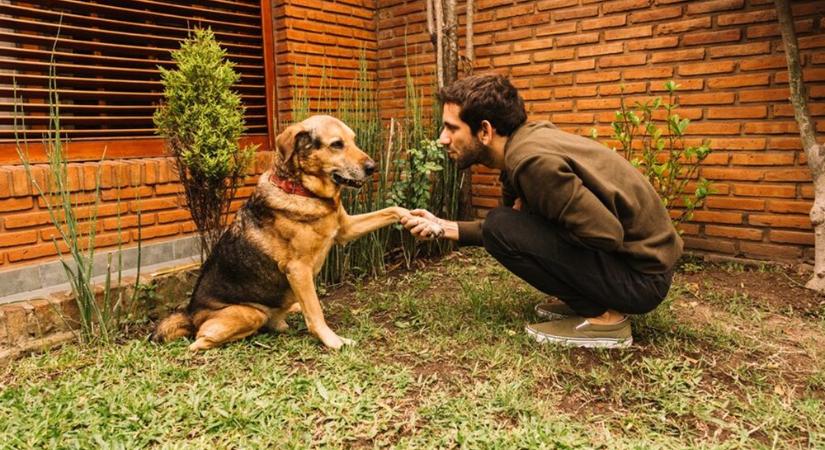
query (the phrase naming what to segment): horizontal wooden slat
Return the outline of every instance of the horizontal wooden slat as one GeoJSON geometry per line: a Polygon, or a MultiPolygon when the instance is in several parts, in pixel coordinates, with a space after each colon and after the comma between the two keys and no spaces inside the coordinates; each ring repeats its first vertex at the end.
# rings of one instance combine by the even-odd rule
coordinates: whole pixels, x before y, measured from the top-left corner
{"type": "MultiPolygon", "coordinates": [[[[137,92],[123,91],[81,90],[63,89],[57,88],[56,92],[61,99],[91,99],[136,100],[140,101],[149,100],[158,100],[164,95],[160,92],[137,92]]],[[[32,88],[18,87],[17,89],[7,86],[0,86],[0,96],[12,98],[16,92],[17,98],[29,99],[32,98],[48,98],[50,91],[43,88],[32,88]]],[[[249,95],[241,95],[242,101],[259,102],[265,100],[265,95],[247,94],[249,95]]]]}
{"type": "Polygon", "coordinates": [[[59,8],[78,13],[93,14],[109,18],[116,17],[133,21],[139,19],[157,23],[172,23],[180,26],[184,29],[191,27],[207,25],[225,30],[235,29],[254,34],[259,33],[260,25],[260,20],[247,23],[220,20],[221,15],[213,18],[200,17],[196,15],[186,15],[172,14],[151,9],[138,9],[131,7],[121,7],[125,3],[119,2],[117,7],[110,4],[92,3],[82,0],[53,0],[48,2],[51,10],[59,8]]]}
{"type": "MultiPolygon", "coordinates": [[[[117,115],[142,115],[151,114],[157,107],[157,105],[137,105],[131,104],[127,105],[107,104],[79,104],[62,102],[58,106],[60,113],[67,112],[74,114],[117,115]]],[[[28,103],[0,102],[0,111],[44,112],[48,112],[51,106],[49,103],[28,103]]],[[[250,105],[246,105],[246,110],[249,115],[255,114],[259,116],[261,112],[266,110],[266,105],[262,104],[254,104],[250,105]]]]}
{"type": "MultiPolygon", "coordinates": [[[[166,156],[165,141],[157,137],[132,137],[127,139],[105,139],[105,140],[82,138],[73,139],[64,147],[67,152],[67,156],[70,161],[100,161],[104,148],[106,160],[127,158],[166,156]]],[[[38,137],[30,136],[24,148],[30,162],[35,163],[43,163],[47,161],[45,147],[38,137]]],[[[16,143],[12,142],[0,143],[0,164],[20,164],[16,143]]],[[[259,145],[259,151],[269,150],[266,134],[251,133],[242,137],[239,141],[239,145],[244,146],[255,144],[259,145]]]]}
{"type": "MultiPolygon", "coordinates": [[[[61,129],[61,134],[73,139],[79,137],[99,136],[103,137],[124,136],[151,136],[155,134],[154,128],[122,128],[94,129],[70,129],[61,129]]],[[[266,124],[252,124],[245,127],[245,134],[252,133],[260,133],[265,132],[267,128],[266,124]]],[[[14,141],[14,130],[4,130],[0,129],[0,143],[4,142],[9,143],[14,141]]],[[[27,136],[30,141],[40,141],[46,130],[39,130],[36,129],[27,131],[27,136]]]]}
{"type": "MultiPolygon", "coordinates": [[[[85,16],[42,9],[4,4],[0,4],[0,13],[20,18],[33,19],[53,23],[61,23],[100,29],[121,31],[126,30],[140,34],[157,35],[183,40],[191,33],[190,28],[173,27],[133,21],[108,19],[97,16],[85,16]]],[[[259,35],[252,33],[238,33],[225,31],[213,28],[216,38],[224,47],[240,51],[247,50],[251,52],[260,52],[259,35]]],[[[61,45],[66,45],[68,41],[61,38],[61,45]]],[[[50,36],[52,41],[54,36],[50,36]]]]}
{"type": "MultiPolygon", "coordinates": [[[[160,79],[160,72],[156,69],[148,69],[129,67],[119,67],[93,66],[78,64],[66,64],[58,62],[53,65],[57,74],[73,73],[72,74],[78,73],[89,74],[104,73],[108,76],[113,76],[117,74],[130,76],[133,78],[140,77],[160,79]]],[[[44,73],[48,73],[51,66],[48,61],[31,61],[12,59],[0,58],[0,68],[4,69],[21,70],[35,70],[44,73]]],[[[236,70],[262,72],[262,66],[255,66],[239,64],[235,66],[236,70]]]]}
{"type": "MultiPolygon", "coordinates": [[[[152,116],[109,116],[105,115],[95,116],[81,116],[62,114],[60,116],[60,122],[65,125],[90,124],[104,126],[109,126],[113,124],[121,124],[123,123],[134,124],[141,121],[147,123],[152,123],[152,116]]],[[[50,123],[50,117],[47,115],[25,115],[27,116],[0,114],[0,125],[6,125],[18,123],[24,123],[32,125],[50,123]]],[[[246,115],[245,118],[248,123],[255,124],[266,119],[266,114],[261,115],[246,115]]]]}
{"type": "MultiPolygon", "coordinates": [[[[109,86],[117,86],[118,90],[131,91],[159,91],[164,88],[160,81],[148,80],[130,80],[119,78],[95,78],[67,77],[55,76],[54,81],[58,89],[83,87],[99,89],[109,86]]],[[[0,72],[0,83],[16,84],[21,87],[34,84],[44,87],[49,86],[50,75],[39,75],[4,73],[0,72]]],[[[254,91],[259,92],[264,88],[262,75],[255,77],[259,84],[245,83],[232,84],[232,90],[240,92],[254,91]]],[[[241,77],[242,81],[248,77],[241,77]]]]}

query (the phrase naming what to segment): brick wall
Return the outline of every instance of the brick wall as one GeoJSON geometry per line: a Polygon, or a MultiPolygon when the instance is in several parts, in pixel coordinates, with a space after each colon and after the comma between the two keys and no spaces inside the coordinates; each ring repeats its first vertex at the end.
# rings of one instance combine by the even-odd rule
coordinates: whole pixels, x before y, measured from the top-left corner
{"type": "MultiPolygon", "coordinates": [[[[138,210],[140,211],[141,235],[144,242],[173,238],[193,233],[195,228],[188,211],[182,208],[184,204],[182,190],[172,158],[143,158],[99,162],[70,163],[67,168],[68,184],[80,218],[89,218],[94,212],[96,177],[100,170],[100,200],[97,213],[95,246],[101,248],[117,247],[119,240],[125,247],[137,245],[138,210]]],[[[58,241],[61,253],[67,251],[50,219],[46,204],[29,181],[23,165],[0,166],[0,270],[10,266],[29,263],[54,257],[57,253],[53,239],[58,241]]],[[[272,152],[260,152],[244,187],[240,188],[232,209],[237,209],[243,200],[250,195],[259,174],[268,169],[272,159],[272,152]]],[[[33,165],[32,173],[40,186],[46,186],[48,168],[44,164],[33,165]]],[[[81,231],[87,233],[92,226],[87,220],[81,222],[81,231]]]]}
{"type": "Polygon", "coordinates": [[[283,124],[291,120],[292,99],[296,90],[308,86],[312,111],[322,111],[328,108],[336,109],[339,88],[353,88],[358,77],[360,54],[364,52],[370,77],[374,80],[376,67],[375,0],[342,0],[332,1],[310,0],[287,0],[279,3],[275,10],[277,91],[279,119],[283,124]],[[330,101],[318,102],[319,98],[330,98],[330,101]]]}
{"type": "MultiPolygon", "coordinates": [[[[812,259],[813,235],[807,215],[814,194],[788,96],[786,65],[773,2],[765,0],[723,0],[701,1],[659,0],[544,0],[538,1],[482,0],[476,2],[475,27],[476,73],[493,71],[509,75],[525,99],[531,119],[550,119],[565,130],[586,136],[595,127],[601,136],[609,136],[613,112],[619,105],[620,86],[624,85],[629,101],[663,95],[663,83],[672,78],[681,85],[679,114],[693,121],[688,130],[691,143],[710,138],[714,153],[707,159],[701,175],[713,181],[716,192],[684,228],[687,247],[733,256],[787,260],[812,259]]],[[[422,86],[431,85],[434,56],[427,38],[423,1],[380,1],[378,14],[379,72],[383,103],[393,107],[384,114],[395,114],[402,104],[403,86],[398,79],[403,69],[405,39],[411,62],[422,86]]],[[[804,73],[812,102],[810,106],[820,133],[825,132],[825,0],[792,2],[804,65],[804,73]]],[[[495,172],[480,168],[473,175],[474,205],[483,210],[498,205],[499,189],[495,172]]],[[[460,35],[464,36],[464,5],[460,9],[460,35]]]]}

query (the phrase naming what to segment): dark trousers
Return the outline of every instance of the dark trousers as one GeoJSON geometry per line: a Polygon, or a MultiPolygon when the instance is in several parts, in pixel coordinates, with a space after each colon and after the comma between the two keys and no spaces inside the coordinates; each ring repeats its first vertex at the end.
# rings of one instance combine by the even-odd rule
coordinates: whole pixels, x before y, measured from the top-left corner
{"type": "Polygon", "coordinates": [[[485,249],[506,268],[542,292],[557,297],[583,317],[593,317],[601,315],[609,309],[629,314],[640,314],[648,312],[657,307],[666,296],[672,280],[672,271],[664,274],[646,274],[632,269],[621,255],[587,248],[573,241],[567,231],[539,216],[501,206],[489,212],[483,224],[482,232],[485,249]]]}

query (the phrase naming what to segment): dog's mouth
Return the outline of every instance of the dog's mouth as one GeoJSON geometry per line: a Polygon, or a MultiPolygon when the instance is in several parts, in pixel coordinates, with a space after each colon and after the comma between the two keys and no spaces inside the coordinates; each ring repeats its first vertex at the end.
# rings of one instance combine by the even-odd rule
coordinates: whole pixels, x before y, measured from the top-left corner
{"type": "Polygon", "coordinates": [[[354,188],[359,188],[363,185],[364,181],[346,177],[337,172],[332,174],[332,179],[337,185],[346,186],[354,188]]]}

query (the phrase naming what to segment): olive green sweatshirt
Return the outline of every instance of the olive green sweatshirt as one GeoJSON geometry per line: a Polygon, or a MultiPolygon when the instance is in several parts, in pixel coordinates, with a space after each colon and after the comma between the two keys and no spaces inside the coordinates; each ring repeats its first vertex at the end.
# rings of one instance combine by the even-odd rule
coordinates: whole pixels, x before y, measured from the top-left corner
{"type": "MultiPolygon", "coordinates": [[[[590,139],[562,131],[550,122],[529,122],[515,131],[505,146],[505,169],[501,175],[505,206],[511,206],[516,198],[522,198],[522,210],[542,216],[568,230],[572,238],[587,247],[626,256],[627,262],[636,270],[646,273],[660,273],[670,271],[683,252],[683,242],[671,223],[669,216],[658,195],[644,176],[619,154],[590,139]]],[[[459,222],[459,243],[463,245],[482,245],[482,221],[459,222]]]]}

